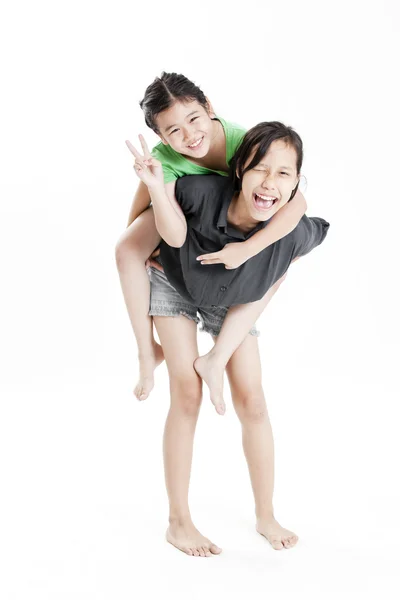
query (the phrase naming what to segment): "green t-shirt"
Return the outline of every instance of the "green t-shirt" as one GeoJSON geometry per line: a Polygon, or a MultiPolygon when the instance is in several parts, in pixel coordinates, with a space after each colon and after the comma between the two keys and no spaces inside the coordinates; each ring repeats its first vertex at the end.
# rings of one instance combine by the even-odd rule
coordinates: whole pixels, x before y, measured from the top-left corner
{"type": "MultiPolygon", "coordinates": [[[[198,175],[216,173],[227,176],[227,172],[214,170],[200,166],[192,162],[184,156],[178,153],[169,146],[161,142],[153,148],[151,154],[162,163],[164,175],[164,182],[168,183],[186,175],[198,175]]],[[[246,130],[238,125],[227,122],[223,118],[217,117],[224,129],[226,141],[226,161],[229,163],[241,142],[246,130]]]]}

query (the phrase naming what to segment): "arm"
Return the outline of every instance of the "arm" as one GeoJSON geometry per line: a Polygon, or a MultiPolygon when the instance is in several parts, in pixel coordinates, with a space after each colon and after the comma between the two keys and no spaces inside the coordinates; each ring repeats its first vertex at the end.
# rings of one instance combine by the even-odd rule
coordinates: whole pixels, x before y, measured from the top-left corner
{"type": "Polygon", "coordinates": [[[158,183],[149,187],[150,196],[153,204],[156,227],[160,235],[165,241],[169,245],[173,247],[181,247],[185,241],[187,233],[187,225],[185,217],[175,197],[175,189],[176,181],[165,184],[158,183]]]}
{"type": "Polygon", "coordinates": [[[250,239],[243,243],[247,255],[247,259],[254,256],[266,248],[287,235],[294,230],[307,210],[306,200],[301,192],[297,191],[293,199],[281,208],[271,219],[267,226],[253,235],[250,239]]]}
{"type": "Polygon", "coordinates": [[[201,261],[201,264],[216,264],[220,263],[225,264],[225,268],[229,269],[233,269],[237,268],[249,259],[277,241],[288,235],[297,227],[307,208],[306,202],[302,193],[297,191],[293,199],[279,210],[271,219],[267,226],[253,235],[251,238],[243,242],[233,243],[226,244],[223,249],[218,252],[199,256],[197,260],[201,261]]]}
{"type": "Polygon", "coordinates": [[[143,136],[139,136],[143,151],[142,156],[131,143],[127,141],[127,146],[135,157],[134,169],[141,181],[148,189],[153,205],[156,227],[160,235],[168,245],[175,247],[181,247],[186,239],[187,226],[185,217],[175,197],[175,181],[170,183],[164,184],[164,176],[161,162],[152,157],[143,136]]]}
{"type": "Polygon", "coordinates": [[[127,227],[143,212],[147,209],[150,203],[150,195],[147,187],[141,180],[134,196],[130,210],[128,220],[127,227]]]}

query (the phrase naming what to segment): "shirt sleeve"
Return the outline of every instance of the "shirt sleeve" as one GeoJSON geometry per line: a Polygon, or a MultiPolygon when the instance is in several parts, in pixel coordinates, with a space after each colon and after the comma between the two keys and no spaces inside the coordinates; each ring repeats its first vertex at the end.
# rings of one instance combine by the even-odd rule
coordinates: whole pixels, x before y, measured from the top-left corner
{"type": "Polygon", "coordinates": [[[315,217],[310,218],[304,215],[293,232],[294,240],[294,250],[293,257],[300,257],[306,255],[323,242],[328,232],[330,225],[328,222],[321,218],[315,217]]]}
{"type": "Polygon", "coordinates": [[[178,179],[178,175],[174,169],[172,165],[167,162],[165,157],[159,150],[156,145],[153,149],[151,153],[153,157],[160,161],[162,165],[164,177],[164,184],[169,183],[178,179]]]}

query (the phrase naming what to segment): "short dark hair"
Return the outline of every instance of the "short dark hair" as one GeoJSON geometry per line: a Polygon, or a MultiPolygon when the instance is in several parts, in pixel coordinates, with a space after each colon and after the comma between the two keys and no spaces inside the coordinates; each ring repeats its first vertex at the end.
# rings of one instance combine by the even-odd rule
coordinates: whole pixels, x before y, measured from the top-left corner
{"type": "Polygon", "coordinates": [[[159,134],[155,119],[158,114],[172,106],[176,100],[187,101],[197,100],[207,111],[208,107],[207,99],[204,94],[198,86],[183,75],[182,74],[162,72],[161,77],[157,77],[146,89],[144,97],[140,102],[140,107],[143,109],[146,125],[159,134]]]}
{"type": "MultiPolygon", "coordinates": [[[[233,185],[235,193],[240,192],[242,185],[242,179],[244,174],[256,166],[267,153],[272,143],[277,140],[282,140],[293,147],[296,152],[297,156],[296,166],[298,175],[300,173],[303,160],[303,144],[301,139],[294,129],[277,121],[271,122],[263,122],[250,129],[245,135],[235,154],[230,161],[230,165],[229,175],[233,185]],[[256,151],[253,158],[249,164],[245,166],[254,150],[256,151]]],[[[298,183],[290,196],[289,202],[293,198],[298,188],[298,183]]]]}

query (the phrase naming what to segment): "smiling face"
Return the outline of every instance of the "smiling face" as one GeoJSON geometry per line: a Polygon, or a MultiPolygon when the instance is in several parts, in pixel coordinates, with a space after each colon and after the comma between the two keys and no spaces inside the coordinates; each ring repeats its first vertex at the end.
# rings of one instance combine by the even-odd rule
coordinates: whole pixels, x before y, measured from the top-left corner
{"type": "Polygon", "coordinates": [[[177,152],[190,158],[199,159],[205,157],[209,151],[212,139],[215,134],[215,122],[211,119],[210,115],[204,107],[197,101],[189,101],[185,102],[177,100],[172,106],[158,114],[155,119],[157,126],[159,135],[162,141],[165,145],[169,145],[177,152]]]}
{"type": "MultiPolygon", "coordinates": [[[[300,176],[297,172],[297,154],[295,149],[284,140],[279,139],[272,142],[267,153],[258,164],[244,174],[242,178],[242,187],[236,204],[237,212],[243,217],[248,218],[249,225],[268,220],[283,206],[288,202],[300,176]]],[[[255,150],[247,161],[245,168],[250,164],[254,156],[255,150]]]]}

